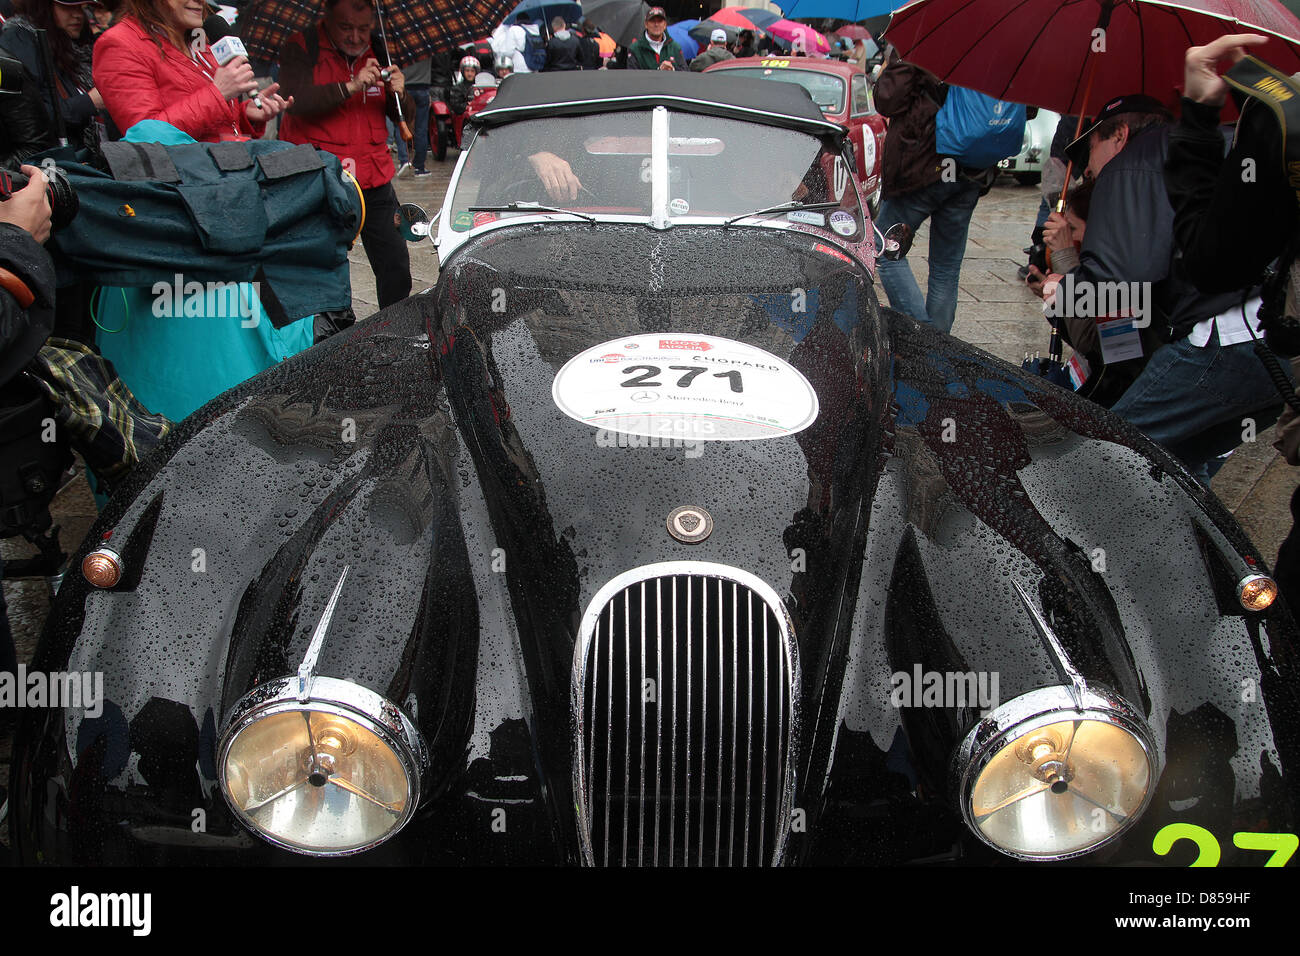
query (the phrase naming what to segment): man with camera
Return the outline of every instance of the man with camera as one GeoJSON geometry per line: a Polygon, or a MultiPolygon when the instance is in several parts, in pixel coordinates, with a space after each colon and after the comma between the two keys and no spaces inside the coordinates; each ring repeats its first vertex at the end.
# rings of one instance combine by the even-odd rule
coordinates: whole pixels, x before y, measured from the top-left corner
{"type": "MultiPolygon", "coordinates": [[[[1225,88],[1212,65],[1229,50],[1220,39],[1213,47],[1209,69],[1201,65],[1206,47],[1188,64],[1180,123],[1170,129],[1163,172],[1171,214],[1160,234],[1173,236],[1168,284],[1194,292],[1179,298],[1180,305],[1167,309],[1170,343],[1159,348],[1111,410],[1172,452],[1206,485],[1223,458],[1253,432],[1261,431],[1276,421],[1282,402],[1268,370],[1254,354],[1253,341],[1258,333],[1259,285],[1266,262],[1281,251],[1286,227],[1276,221],[1295,212],[1295,197],[1273,192],[1281,173],[1280,150],[1244,168],[1240,133],[1235,154],[1223,163],[1224,142],[1217,125],[1225,88]],[[1196,221],[1207,212],[1215,188],[1274,195],[1268,207],[1255,206],[1256,217],[1234,229],[1228,219],[1212,222],[1208,215],[1199,225],[1218,237],[1208,245],[1196,221]],[[1254,256],[1243,255],[1245,245],[1256,249],[1254,256]],[[1262,235],[1262,242],[1252,240],[1252,233],[1262,235]]],[[[1096,219],[1103,180],[1099,180],[1090,213],[1096,219]]],[[[1090,221],[1084,251],[1095,233],[1090,221]]],[[[1278,369],[1284,383],[1289,373],[1278,369]]]]}
{"type": "MultiPolygon", "coordinates": [[[[1238,33],[1186,51],[1182,117],[1171,135],[1165,182],[1175,213],[1174,230],[1184,272],[1204,291],[1214,292],[1256,283],[1267,275],[1261,300],[1246,304],[1235,319],[1217,324],[1211,333],[1248,367],[1260,402],[1274,408],[1284,399],[1281,376],[1295,377],[1296,358],[1288,366],[1271,353],[1294,357],[1300,349],[1295,254],[1300,245],[1300,199],[1288,180],[1286,138],[1279,116],[1295,118],[1284,103],[1295,98],[1295,83],[1254,70],[1263,88],[1275,89],[1278,113],[1253,100],[1238,69],[1228,71],[1242,95],[1241,115],[1231,149],[1225,158],[1217,126],[1230,84],[1219,72],[1220,62],[1239,64],[1252,47],[1268,42],[1260,35],[1238,33]]],[[[1295,525],[1279,552],[1275,577],[1294,609],[1300,608],[1300,544],[1295,525]]],[[[1291,403],[1300,404],[1291,388],[1279,426],[1277,446],[1291,465],[1300,464],[1300,420],[1291,403]]],[[[1240,427],[1240,415],[1234,414],[1220,426],[1227,431],[1240,427]]],[[[1292,517],[1300,520],[1300,491],[1291,500],[1292,517]]]]}
{"type": "Polygon", "coordinates": [[[372,35],[376,13],[368,0],[325,0],[325,19],[287,40],[282,49],[279,79],[284,93],[295,99],[279,129],[282,141],[309,144],[335,154],[359,182],[367,208],[361,239],[376,280],[379,307],[384,308],[409,296],[411,286],[409,253],[395,223],[399,204],[392,183],[396,171],[387,147],[386,116],[397,122],[414,115],[414,102],[405,89],[403,73],[395,67],[381,67],[374,54],[372,35]]]}

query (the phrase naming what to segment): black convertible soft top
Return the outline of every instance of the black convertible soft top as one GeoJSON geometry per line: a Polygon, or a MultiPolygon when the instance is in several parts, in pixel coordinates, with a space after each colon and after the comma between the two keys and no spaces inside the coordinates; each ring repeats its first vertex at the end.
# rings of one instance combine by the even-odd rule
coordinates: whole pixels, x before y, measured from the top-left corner
{"type": "Polygon", "coordinates": [[[797,84],[769,83],[751,78],[674,71],[602,70],[509,75],[502,83],[499,94],[472,121],[489,127],[524,119],[648,108],[661,105],[690,112],[734,118],[822,135],[843,135],[845,128],[826,119],[803,87],[797,84]]]}

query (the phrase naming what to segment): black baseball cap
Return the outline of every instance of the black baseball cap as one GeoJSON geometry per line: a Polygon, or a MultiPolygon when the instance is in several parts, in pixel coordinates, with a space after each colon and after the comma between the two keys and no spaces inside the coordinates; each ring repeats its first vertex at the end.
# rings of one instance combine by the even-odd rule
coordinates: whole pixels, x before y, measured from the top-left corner
{"type": "Polygon", "coordinates": [[[1157,99],[1145,94],[1130,94],[1118,97],[1108,102],[1079,137],[1075,139],[1066,146],[1065,151],[1079,172],[1087,165],[1090,150],[1089,141],[1091,135],[1105,121],[1117,115],[1129,113],[1153,113],[1169,115],[1167,108],[1157,99]]]}

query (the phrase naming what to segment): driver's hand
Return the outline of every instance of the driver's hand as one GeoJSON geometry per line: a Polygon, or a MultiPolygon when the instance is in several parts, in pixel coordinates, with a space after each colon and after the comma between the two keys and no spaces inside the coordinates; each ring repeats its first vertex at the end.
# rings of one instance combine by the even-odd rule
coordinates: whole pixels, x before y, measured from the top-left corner
{"type": "Polygon", "coordinates": [[[539,152],[529,156],[528,160],[537,176],[542,183],[549,197],[555,201],[570,201],[575,200],[582,185],[567,161],[550,152],[539,152]]]}

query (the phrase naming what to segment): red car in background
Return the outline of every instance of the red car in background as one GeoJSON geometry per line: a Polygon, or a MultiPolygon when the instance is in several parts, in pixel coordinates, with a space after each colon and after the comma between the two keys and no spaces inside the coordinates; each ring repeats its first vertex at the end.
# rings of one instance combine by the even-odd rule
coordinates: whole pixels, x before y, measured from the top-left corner
{"type": "Polygon", "coordinates": [[[845,62],[798,57],[761,56],[726,60],[708,67],[705,72],[726,72],[763,79],[797,83],[805,88],[826,117],[847,127],[854,148],[859,189],[869,202],[874,217],[880,196],[881,168],[887,121],[875,111],[871,86],[866,75],[845,62]]]}

